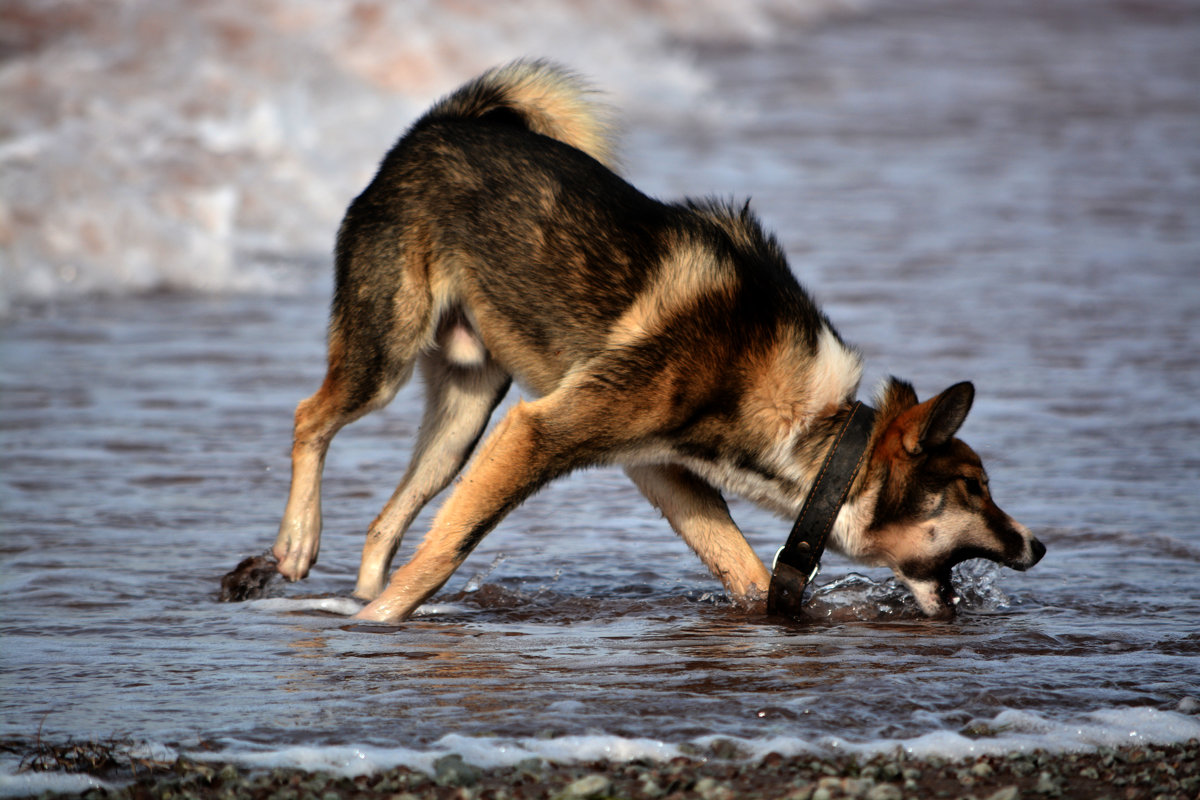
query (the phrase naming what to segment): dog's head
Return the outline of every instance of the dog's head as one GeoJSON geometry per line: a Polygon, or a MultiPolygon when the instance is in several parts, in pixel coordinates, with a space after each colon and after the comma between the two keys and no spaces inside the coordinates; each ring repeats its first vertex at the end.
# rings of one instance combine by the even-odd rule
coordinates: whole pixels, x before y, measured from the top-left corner
{"type": "Polygon", "coordinates": [[[910,385],[892,378],[884,389],[877,418],[877,433],[869,467],[869,480],[876,493],[872,518],[863,540],[860,558],[872,564],[887,566],[910,588],[924,614],[934,617],[952,617],[959,599],[950,581],[952,567],[970,558],[985,558],[1022,571],[1039,562],[1046,549],[1026,528],[1002,511],[992,499],[986,474],[979,457],[969,446],[954,436],[964,421],[975,396],[972,383],[959,383],[921,404],[910,385]]]}

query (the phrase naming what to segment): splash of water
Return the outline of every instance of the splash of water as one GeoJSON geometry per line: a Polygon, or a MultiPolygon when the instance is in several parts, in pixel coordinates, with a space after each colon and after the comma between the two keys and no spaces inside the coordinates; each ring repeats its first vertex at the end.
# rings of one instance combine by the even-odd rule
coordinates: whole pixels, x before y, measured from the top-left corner
{"type": "MultiPolygon", "coordinates": [[[[923,615],[908,589],[895,578],[877,579],[852,572],[844,576],[814,587],[809,606],[810,614],[819,618],[870,620],[893,618],[921,618],[923,615]]],[[[975,559],[956,566],[953,572],[952,581],[962,599],[958,611],[987,614],[1002,611],[1010,607],[1013,601],[1000,587],[1003,571],[995,563],[982,559],[975,559]]]]}

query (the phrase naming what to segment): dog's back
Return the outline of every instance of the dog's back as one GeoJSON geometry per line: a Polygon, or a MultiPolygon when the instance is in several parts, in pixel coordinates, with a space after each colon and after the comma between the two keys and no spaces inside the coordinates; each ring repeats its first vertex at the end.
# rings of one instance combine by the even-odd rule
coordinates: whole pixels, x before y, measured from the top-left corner
{"type": "MultiPolygon", "coordinates": [[[[434,345],[439,323],[451,316],[472,329],[492,357],[537,394],[547,394],[582,363],[617,346],[627,350],[653,341],[654,350],[645,352],[645,369],[660,371],[670,367],[672,344],[685,348],[694,369],[736,362],[730,346],[773,344],[780,325],[799,331],[809,348],[827,323],[793,277],[779,248],[748,211],[712,202],[665,204],[647,197],[608,168],[611,148],[595,105],[583,101],[583,88],[542,63],[532,63],[491,72],[435,105],[390,151],[369,187],[351,204],[339,235],[333,332],[358,338],[354,350],[370,352],[374,343],[420,338],[423,347],[434,345]],[[731,330],[732,336],[705,336],[714,324],[731,330]]],[[[412,360],[407,353],[377,353],[369,375],[394,374],[387,364],[412,360]]]]}

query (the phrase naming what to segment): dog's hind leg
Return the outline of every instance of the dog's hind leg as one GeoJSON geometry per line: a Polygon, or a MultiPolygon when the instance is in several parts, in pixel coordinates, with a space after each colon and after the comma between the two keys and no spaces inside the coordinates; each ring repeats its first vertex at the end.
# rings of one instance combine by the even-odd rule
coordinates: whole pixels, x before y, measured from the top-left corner
{"type": "Polygon", "coordinates": [[[389,567],[406,531],[422,508],[460,471],[473,450],[492,412],[507,391],[511,381],[509,375],[491,360],[476,338],[477,353],[463,352],[472,346],[469,329],[451,322],[439,335],[439,349],[421,356],[420,367],[426,386],[426,406],[418,438],[409,467],[395,492],[368,530],[354,595],[363,599],[372,600],[384,589],[389,567]],[[462,363],[469,356],[473,363],[462,363]]]}
{"type": "Polygon", "coordinates": [[[625,471],[645,497],[663,513],[672,527],[697,554],[714,575],[720,580],[735,602],[752,609],[764,610],[771,574],[749,545],[729,514],[727,504],[716,489],[683,467],[672,465],[628,466],[625,471]]]}
{"type": "Polygon", "coordinates": [[[287,504],[272,552],[278,561],[277,570],[291,581],[305,577],[318,557],[321,523],[320,483],[326,454],[333,436],[345,425],[388,403],[411,374],[419,352],[432,341],[432,303],[427,284],[405,280],[403,275],[394,275],[389,291],[352,293],[339,285],[330,326],[328,366],[324,382],[314,395],[300,403],[296,409],[292,455],[292,479],[287,504]]]}
{"type": "Polygon", "coordinates": [[[441,587],[487,533],[495,527],[504,516],[549,480],[577,467],[590,464],[620,440],[630,426],[612,407],[594,406],[570,392],[560,390],[532,403],[522,402],[513,407],[491,433],[464,472],[462,478],[438,512],[428,533],[409,562],[394,572],[386,589],[357,615],[361,620],[390,621],[403,619],[441,587]]]}
{"type": "Polygon", "coordinates": [[[345,423],[339,386],[331,358],[331,367],[320,389],[296,407],[292,453],[292,477],[288,500],[272,552],[278,562],[277,570],[289,580],[298,580],[306,576],[317,555],[321,530],[320,481],[327,450],[332,437],[345,423]]]}

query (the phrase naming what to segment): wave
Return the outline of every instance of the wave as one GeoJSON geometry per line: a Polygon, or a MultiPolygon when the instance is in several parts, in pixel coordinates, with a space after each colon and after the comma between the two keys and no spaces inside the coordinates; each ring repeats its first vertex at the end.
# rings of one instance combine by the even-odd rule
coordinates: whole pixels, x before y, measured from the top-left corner
{"type": "Polygon", "coordinates": [[[350,776],[372,773],[399,765],[432,773],[434,760],[456,753],[466,761],[482,768],[513,766],[531,758],[559,763],[624,762],[639,760],[664,761],[683,755],[710,752],[717,744],[754,762],[773,752],[785,756],[804,754],[870,756],[902,752],[911,757],[956,759],[976,756],[1041,751],[1053,753],[1085,752],[1103,748],[1172,744],[1200,738],[1200,720],[1185,713],[1142,707],[1098,710],[1060,721],[1028,711],[1004,710],[992,719],[972,722],[970,735],[948,730],[933,731],[913,738],[855,742],[829,736],[811,739],[787,736],[753,739],[713,735],[678,744],[651,739],[598,734],[535,738],[472,737],[449,733],[428,748],[391,748],[350,746],[265,748],[237,741],[225,741],[226,750],[197,757],[255,768],[293,767],[308,770],[327,770],[350,776]]]}
{"type": "MultiPolygon", "coordinates": [[[[1099,710],[1060,721],[1026,711],[1005,710],[989,721],[974,721],[969,727],[971,735],[949,730],[934,731],[912,738],[854,742],[830,736],[813,739],[786,736],[752,739],[713,735],[682,744],[604,734],[533,738],[472,737],[449,733],[427,748],[338,745],[298,745],[272,748],[230,739],[216,742],[223,750],[190,752],[161,745],[140,745],[166,762],[183,755],[194,760],[233,764],[248,769],[294,768],[306,771],[326,771],[353,778],[401,766],[433,774],[436,760],[455,753],[468,763],[485,769],[510,767],[532,758],[555,763],[628,762],[639,760],[663,762],[679,756],[697,757],[710,752],[737,753],[739,758],[755,763],[771,753],[787,756],[813,754],[823,756],[849,755],[869,760],[872,756],[902,753],[910,757],[955,760],[981,756],[1040,751],[1057,754],[1089,752],[1102,748],[1175,744],[1200,738],[1200,720],[1186,713],[1137,707],[1099,710]]],[[[108,785],[93,777],[58,773],[18,773],[16,764],[0,764],[0,796],[26,796],[42,792],[80,792],[108,785]]]]}
{"type": "Polygon", "coordinates": [[[96,292],[119,294],[165,289],[212,291],[295,291],[313,279],[300,267],[279,268],[279,256],[327,253],[341,213],[403,127],[433,99],[493,64],[524,56],[553,57],[592,77],[617,105],[635,115],[687,113],[706,92],[711,79],[688,46],[699,41],[766,42],[798,26],[855,7],[855,0],[756,0],[747,3],[620,0],[538,1],[519,4],[407,2],[326,3],[321,0],[275,0],[249,5],[232,0],[198,4],[182,0],[106,0],[84,4],[16,0],[0,75],[0,93],[6,113],[0,124],[0,309],[96,292]]]}
{"type": "Polygon", "coordinates": [[[249,769],[295,768],[307,771],[327,771],[350,777],[371,774],[399,766],[433,774],[436,760],[449,755],[459,755],[466,762],[485,769],[511,767],[533,758],[555,763],[624,762],[639,760],[663,762],[678,757],[704,757],[704,753],[736,753],[738,759],[755,762],[772,753],[788,756],[811,754],[821,756],[851,755],[861,758],[902,753],[910,757],[955,760],[981,756],[1040,751],[1054,754],[1090,752],[1102,748],[1175,744],[1200,738],[1200,720],[1190,714],[1143,707],[1098,710],[1060,721],[1026,711],[1004,710],[992,719],[970,723],[971,735],[949,730],[934,731],[912,738],[855,742],[831,736],[809,739],[784,735],[754,740],[713,734],[677,744],[646,738],[634,738],[600,733],[543,738],[473,737],[450,733],[426,748],[337,745],[300,745],[269,747],[231,739],[219,740],[221,751],[177,752],[170,747],[144,745],[168,761],[181,754],[195,760],[234,764],[249,769]]]}

